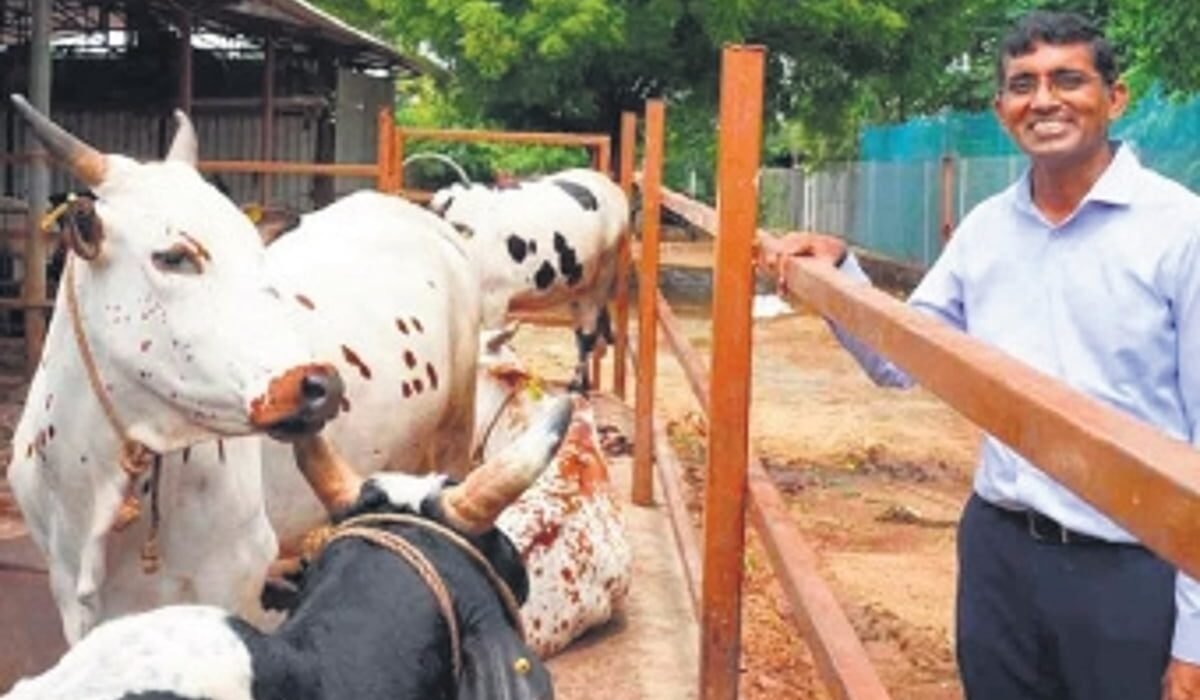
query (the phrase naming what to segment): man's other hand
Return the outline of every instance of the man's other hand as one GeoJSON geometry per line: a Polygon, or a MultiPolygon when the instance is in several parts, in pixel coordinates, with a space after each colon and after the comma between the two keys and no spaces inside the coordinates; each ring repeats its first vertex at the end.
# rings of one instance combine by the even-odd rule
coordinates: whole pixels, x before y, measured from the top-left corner
{"type": "Polygon", "coordinates": [[[832,265],[838,265],[846,258],[847,246],[843,240],[835,236],[811,232],[792,232],[779,237],[765,237],[760,240],[757,257],[757,264],[763,273],[775,273],[781,293],[786,291],[785,271],[787,260],[792,257],[809,257],[826,261],[832,265]]]}
{"type": "Polygon", "coordinates": [[[1195,664],[1172,658],[1164,677],[1162,700],[1200,700],[1200,665],[1195,664]]]}

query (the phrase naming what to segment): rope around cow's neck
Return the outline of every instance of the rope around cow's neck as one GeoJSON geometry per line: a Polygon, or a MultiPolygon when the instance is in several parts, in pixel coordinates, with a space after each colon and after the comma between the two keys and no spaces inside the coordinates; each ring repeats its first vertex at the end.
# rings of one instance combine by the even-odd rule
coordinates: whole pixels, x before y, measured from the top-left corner
{"type": "MultiPolygon", "coordinates": [[[[459,679],[462,666],[460,633],[450,594],[440,574],[424,554],[401,536],[377,527],[386,524],[402,524],[413,525],[442,536],[468,555],[484,574],[502,602],[507,616],[521,638],[525,636],[519,610],[520,606],[511,590],[483,555],[463,536],[451,529],[421,517],[399,513],[377,513],[362,515],[346,520],[331,530],[331,534],[319,545],[322,550],[335,540],[356,537],[386,549],[408,562],[427,585],[437,601],[449,630],[454,678],[459,679]]],[[[529,660],[522,657],[514,660],[514,670],[522,674],[529,669],[529,660]]]]}
{"type": "Polygon", "coordinates": [[[141,554],[143,571],[148,574],[156,572],[159,566],[157,543],[159,519],[157,482],[161,471],[161,457],[145,445],[129,437],[128,431],[103,383],[82,323],[75,280],[76,254],[68,253],[65,281],[67,305],[73,333],[90,387],[120,443],[118,463],[128,478],[120,507],[111,527],[113,531],[120,532],[140,516],[141,506],[136,487],[138,479],[154,466],[152,474],[152,515],[149,532],[141,554]]]}

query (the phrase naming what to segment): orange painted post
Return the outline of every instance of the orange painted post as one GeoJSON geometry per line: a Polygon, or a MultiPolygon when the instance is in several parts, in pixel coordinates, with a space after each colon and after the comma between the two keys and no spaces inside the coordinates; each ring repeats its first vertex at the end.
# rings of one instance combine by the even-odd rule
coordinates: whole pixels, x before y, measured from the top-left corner
{"type": "Polygon", "coordinates": [[[631,500],[635,505],[648,506],[653,505],[653,472],[652,465],[654,438],[653,425],[657,327],[656,314],[658,262],[659,221],[661,202],[660,192],[663,164],[664,126],[664,104],[662,100],[649,100],[646,107],[646,123],[643,177],[643,230],[638,292],[638,339],[635,412],[634,469],[631,500]]]}
{"type": "Polygon", "coordinates": [[[396,128],[395,133],[394,150],[392,155],[393,171],[393,191],[397,193],[402,193],[405,185],[405,169],[404,165],[406,136],[403,128],[396,128]]]}
{"type": "Polygon", "coordinates": [[[757,227],[757,176],[761,149],[764,48],[733,45],[724,48],[722,60],[718,165],[718,243],[714,276],[713,331],[714,342],[708,416],[712,429],[708,434],[705,492],[701,620],[700,697],[704,700],[734,700],[738,695],[744,538],[749,440],[748,428],[751,367],[751,299],[753,288],[752,249],[757,227]]]}
{"type": "Polygon", "coordinates": [[[611,177],[612,176],[611,167],[611,141],[607,139],[597,145],[596,167],[599,171],[611,177]]]}
{"type": "Polygon", "coordinates": [[[390,107],[380,107],[377,117],[377,149],[378,171],[376,178],[377,182],[377,189],[384,192],[388,191],[391,180],[390,170],[392,161],[392,153],[394,145],[394,123],[390,107]]]}
{"type": "MultiPolygon", "coordinates": [[[[629,278],[631,239],[632,232],[629,222],[626,222],[619,249],[616,279],[614,333],[616,347],[613,354],[613,382],[615,395],[623,401],[626,397],[626,374],[629,310],[629,278]]],[[[619,178],[619,183],[628,198],[632,198],[633,165],[637,125],[636,113],[624,112],[621,119],[619,178]]]]}

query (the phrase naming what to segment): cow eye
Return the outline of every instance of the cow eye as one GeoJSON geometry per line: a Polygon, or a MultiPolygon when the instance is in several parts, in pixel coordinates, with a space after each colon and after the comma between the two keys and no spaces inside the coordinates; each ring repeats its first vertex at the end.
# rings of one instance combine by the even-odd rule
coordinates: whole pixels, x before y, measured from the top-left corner
{"type": "Polygon", "coordinates": [[[169,273],[192,274],[199,274],[203,268],[199,254],[187,245],[179,243],[164,250],[152,252],[152,262],[159,270],[169,273]]]}

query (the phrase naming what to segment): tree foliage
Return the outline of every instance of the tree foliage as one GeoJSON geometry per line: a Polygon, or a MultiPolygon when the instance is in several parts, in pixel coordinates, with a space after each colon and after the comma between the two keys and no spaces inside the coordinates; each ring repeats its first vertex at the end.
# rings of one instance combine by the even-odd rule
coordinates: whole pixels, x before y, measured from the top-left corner
{"type": "Polygon", "coordinates": [[[1200,90],[1200,50],[1192,39],[1200,30],[1200,3],[1196,0],[320,0],[332,11],[396,42],[405,51],[432,56],[448,67],[452,82],[441,86],[441,116],[461,125],[496,124],[506,128],[616,132],[622,110],[641,110],[647,97],[666,97],[669,106],[668,177],[679,187],[693,169],[711,173],[720,49],[727,42],[757,43],[767,46],[767,150],[772,160],[813,162],[852,155],[859,126],[952,108],[985,108],[993,96],[996,41],[1018,16],[1035,7],[1080,10],[1108,25],[1116,39],[1129,47],[1124,56],[1140,88],[1159,80],[1172,90],[1200,90]]]}

